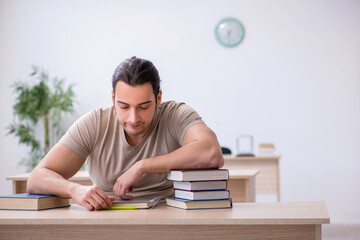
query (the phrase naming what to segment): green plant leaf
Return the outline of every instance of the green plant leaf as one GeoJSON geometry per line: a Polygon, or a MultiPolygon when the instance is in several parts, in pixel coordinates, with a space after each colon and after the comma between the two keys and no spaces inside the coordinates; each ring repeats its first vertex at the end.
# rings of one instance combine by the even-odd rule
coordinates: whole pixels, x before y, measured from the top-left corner
{"type": "Polygon", "coordinates": [[[73,112],[74,108],[73,104],[75,96],[72,85],[64,87],[65,79],[60,79],[56,78],[50,79],[49,74],[36,66],[32,66],[32,71],[29,76],[31,79],[26,81],[18,80],[11,86],[14,90],[16,97],[13,107],[13,112],[15,121],[7,127],[8,133],[16,136],[19,140],[19,144],[23,144],[30,147],[29,158],[23,160],[22,163],[31,168],[35,167],[38,161],[45,155],[52,145],[56,143],[63,132],[61,128],[61,121],[63,114],[73,112]],[[39,132],[43,132],[41,137],[39,132]]]}

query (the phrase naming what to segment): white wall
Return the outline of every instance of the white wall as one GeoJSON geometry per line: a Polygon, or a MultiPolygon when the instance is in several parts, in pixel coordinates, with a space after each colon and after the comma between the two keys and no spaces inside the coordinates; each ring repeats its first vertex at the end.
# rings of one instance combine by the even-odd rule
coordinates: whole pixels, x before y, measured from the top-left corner
{"type": "Polygon", "coordinates": [[[24,168],[17,165],[28,151],[12,136],[6,136],[5,128],[12,119],[12,106],[14,97],[9,86],[17,79],[25,79],[33,64],[39,65],[50,71],[53,76],[64,77],[70,82],[77,84],[75,89],[77,96],[76,114],[66,120],[68,125],[86,111],[111,103],[111,76],[114,69],[123,59],[134,55],[152,60],[160,72],[165,100],[172,99],[187,102],[199,112],[210,127],[216,132],[221,143],[235,150],[235,139],[238,134],[250,133],[255,137],[255,142],[274,142],[281,156],[281,201],[325,201],[333,223],[360,222],[360,0],[312,0],[274,1],[264,0],[162,1],[158,0],[148,1],[40,1],[0,0],[0,96],[1,100],[0,139],[0,194],[11,194],[11,184],[4,177],[24,172],[24,168]],[[214,38],[214,28],[219,19],[232,15],[244,23],[246,34],[244,41],[237,48],[227,49],[219,45],[214,38]]]}

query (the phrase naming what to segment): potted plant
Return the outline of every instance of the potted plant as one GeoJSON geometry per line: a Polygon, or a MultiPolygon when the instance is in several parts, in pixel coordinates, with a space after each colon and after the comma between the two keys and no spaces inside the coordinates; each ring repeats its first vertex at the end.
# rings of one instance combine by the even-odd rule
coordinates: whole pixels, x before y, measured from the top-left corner
{"type": "Polygon", "coordinates": [[[61,127],[61,121],[64,113],[71,113],[74,111],[73,106],[74,98],[73,85],[64,88],[64,79],[50,78],[47,72],[36,67],[32,67],[33,71],[30,75],[32,79],[28,81],[17,80],[12,86],[16,95],[16,99],[13,107],[14,121],[7,127],[8,134],[12,134],[19,138],[19,144],[23,144],[30,147],[29,156],[21,161],[21,164],[25,165],[30,172],[46,154],[50,149],[60,138],[64,133],[61,127]]]}

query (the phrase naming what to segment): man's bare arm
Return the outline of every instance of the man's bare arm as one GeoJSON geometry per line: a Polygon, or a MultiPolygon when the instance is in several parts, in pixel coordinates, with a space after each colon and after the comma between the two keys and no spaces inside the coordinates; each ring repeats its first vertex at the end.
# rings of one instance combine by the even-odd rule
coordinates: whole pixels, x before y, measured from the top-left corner
{"type": "Polygon", "coordinates": [[[185,135],[182,143],[182,147],[168,154],[158,156],[142,160],[135,163],[131,168],[118,178],[116,183],[113,189],[116,195],[124,199],[131,199],[132,197],[126,194],[127,191],[131,192],[134,185],[140,180],[144,173],[165,173],[173,169],[188,169],[211,168],[219,168],[223,166],[224,161],[219,143],[214,132],[204,124],[195,124],[188,129],[185,135]]]}
{"type": "Polygon", "coordinates": [[[115,199],[106,195],[102,190],[95,186],[84,186],[67,180],[75,174],[81,167],[85,161],[85,159],[61,143],[57,143],[50,151],[33,171],[28,178],[27,187],[28,192],[40,194],[53,194],[65,198],[73,198],[76,202],[89,210],[99,209],[111,206],[111,200],[115,199]]]}

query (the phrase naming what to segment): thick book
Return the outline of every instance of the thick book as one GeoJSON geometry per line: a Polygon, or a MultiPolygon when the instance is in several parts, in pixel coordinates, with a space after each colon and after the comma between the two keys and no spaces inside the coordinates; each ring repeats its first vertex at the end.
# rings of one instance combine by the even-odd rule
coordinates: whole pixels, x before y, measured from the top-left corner
{"type": "Polygon", "coordinates": [[[148,209],[153,208],[159,204],[160,200],[161,199],[156,197],[154,198],[135,198],[130,200],[116,199],[116,200],[112,202],[112,206],[119,207],[132,207],[142,209],[148,209]]]}
{"type": "Polygon", "coordinates": [[[192,200],[211,200],[222,199],[226,199],[230,198],[230,191],[228,190],[221,190],[201,191],[195,191],[179,190],[175,190],[175,198],[180,198],[192,200]]]}
{"type": "Polygon", "coordinates": [[[228,180],[229,178],[229,171],[226,169],[198,169],[194,170],[173,170],[169,172],[167,176],[168,180],[179,181],[197,181],[218,180],[228,180]]]}
{"type": "Polygon", "coordinates": [[[18,194],[14,194],[10,195],[0,196],[0,210],[42,210],[62,207],[66,207],[70,206],[69,199],[65,199],[52,195],[33,194],[27,193],[22,193],[18,194]]]}
{"type": "Polygon", "coordinates": [[[227,180],[219,180],[215,181],[183,181],[185,182],[178,181],[174,181],[173,183],[173,187],[174,189],[185,190],[195,191],[200,190],[225,190],[227,187],[227,180]]]}
{"type": "Polygon", "coordinates": [[[202,209],[215,209],[228,208],[232,208],[232,200],[231,198],[227,199],[215,200],[189,200],[178,198],[166,198],[166,202],[168,206],[189,210],[202,209]]]}

